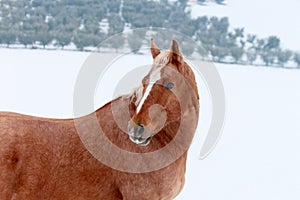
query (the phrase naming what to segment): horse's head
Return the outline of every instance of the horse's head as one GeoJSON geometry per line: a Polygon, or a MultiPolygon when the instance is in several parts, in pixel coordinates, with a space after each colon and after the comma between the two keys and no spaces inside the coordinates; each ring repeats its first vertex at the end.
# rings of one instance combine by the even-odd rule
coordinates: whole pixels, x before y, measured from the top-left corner
{"type": "Polygon", "coordinates": [[[189,103],[190,94],[192,93],[194,103],[197,108],[198,102],[198,94],[194,74],[183,58],[177,43],[174,39],[169,50],[161,52],[152,39],[151,38],[150,48],[153,59],[153,64],[150,71],[142,81],[142,86],[136,90],[132,97],[131,107],[132,107],[131,119],[128,124],[128,131],[131,141],[139,145],[147,145],[155,134],[164,129],[169,124],[175,121],[180,121],[182,109],[187,106],[182,105],[182,104],[178,98],[187,98],[183,100],[189,103]]]}

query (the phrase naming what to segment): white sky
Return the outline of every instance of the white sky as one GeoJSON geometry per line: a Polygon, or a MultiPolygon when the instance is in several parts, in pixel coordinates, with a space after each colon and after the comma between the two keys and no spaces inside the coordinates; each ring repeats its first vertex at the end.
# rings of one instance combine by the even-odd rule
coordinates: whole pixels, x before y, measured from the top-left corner
{"type": "Polygon", "coordinates": [[[228,16],[232,27],[245,27],[245,32],[256,34],[260,37],[265,37],[271,35],[275,35],[281,38],[282,46],[290,49],[300,51],[300,28],[298,20],[300,19],[300,0],[287,0],[283,1],[265,0],[227,0],[227,6],[211,4],[208,6],[193,5],[192,15],[195,16],[207,15],[216,16],[228,16]]]}

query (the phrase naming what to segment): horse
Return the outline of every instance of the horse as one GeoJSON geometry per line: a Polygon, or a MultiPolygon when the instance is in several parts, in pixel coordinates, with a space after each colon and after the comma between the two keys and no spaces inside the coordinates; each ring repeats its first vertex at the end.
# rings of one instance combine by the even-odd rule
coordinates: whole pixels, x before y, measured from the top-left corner
{"type": "MultiPolygon", "coordinates": [[[[197,127],[199,111],[199,96],[194,74],[192,70],[181,53],[177,42],[173,39],[169,50],[161,51],[151,37],[150,44],[150,49],[153,59],[153,63],[149,72],[143,79],[141,85],[129,94],[120,96],[109,102],[89,115],[67,119],[54,119],[32,116],[9,112],[0,112],[0,200],[12,199],[16,200],[33,199],[84,200],[94,199],[107,200],[172,200],[180,193],[184,185],[188,147],[197,127]],[[131,152],[142,156],[148,153],[159,153],[161,149],[167,148],[164,155],[158,158],[159,163],[165,162],[165,157],[176,155],[167,165],[151,170],[139,172],[122,171],[107,165],[98,160],[85,146],[77,131],[75,121],[79,118],[81,124],[90,134],[94,130],[88,125],[89,118],[92,114],[96,116],[106,138],[113,144],[124,151],[131,152]],[[121,130],[116,122],[112,109],[113,105],[117,106],[120,119],[124,110],[129,113],[129,118],[122,122],[127,125],[127,131],[121,130]],[[177,136],[176,142],[171,145],[177,136]]],[[[147,167],[151,163],[146,160],[143,164],[147,167]]],[[[140,163],[130,163],[129,166],[134,167],[140,163]]],[[[120,163],[128,163],[126,159],[122,159],[120,163]]],[[[91,139],[97,143],[97,138],[91,139]]]]}

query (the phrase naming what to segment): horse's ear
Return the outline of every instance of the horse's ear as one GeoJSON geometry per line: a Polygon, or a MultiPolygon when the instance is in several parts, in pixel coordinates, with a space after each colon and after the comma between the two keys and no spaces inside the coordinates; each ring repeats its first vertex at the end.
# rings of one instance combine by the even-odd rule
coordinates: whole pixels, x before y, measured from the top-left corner
{"type": "Polygon", "coordinates": [[[158,55],[160,54],[160,50],[156,45],[154,42],[154,40],[152,37],[150,40],[150,48],[153,59],[155,59],[157,56],[158,55]]]}
{"type": "Polygon", "coordinates": [[[178,43],[174,40],[172,40],[171,47],[170,46],[170,51],[172,54],[172,61],[175,62],[182,63],[183,57],[182,59],[182,55],[180,51],[178,43]]]}

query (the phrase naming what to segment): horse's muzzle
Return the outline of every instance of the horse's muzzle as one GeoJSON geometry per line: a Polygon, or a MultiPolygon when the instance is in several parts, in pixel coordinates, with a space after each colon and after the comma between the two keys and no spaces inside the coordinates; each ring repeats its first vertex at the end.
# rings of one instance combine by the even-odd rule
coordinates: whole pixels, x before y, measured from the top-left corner
{"type": "Polygon", "coordinates": [[[130,140],[135,143],[139,145],[144,146],[148,145],[151,139],[151,137],[145,138],[137,138],[130,136],[129,135],[130,140]]]}
{"type": "Polygon", "coordinates": [[[149,132],[146,127],[142,124],[137,124],[131,121],[130,121],[128,125],[128,131],[130,140],[135,143],[139,145],[144,146],[148,145],[152,136],[153,135],[146,132],[149,132]]]}

